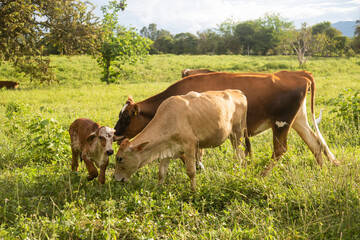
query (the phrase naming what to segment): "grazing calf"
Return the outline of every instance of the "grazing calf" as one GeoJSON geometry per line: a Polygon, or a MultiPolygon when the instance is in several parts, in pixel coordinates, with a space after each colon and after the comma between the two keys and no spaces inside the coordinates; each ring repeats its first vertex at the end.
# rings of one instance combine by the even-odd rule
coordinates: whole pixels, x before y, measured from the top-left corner
{"type": "Polygon", "coordinates": [[[8,89],[14,89],[18,87],[19,82],[15,81],[0,81],[0,89],[4,87],[6,87],[8,89]]]}
{"type": "Polygon", "coordinates": [[[184,69],[183,71],[182,69],[181,75],[182,73],[182,78],[192,75],[204,73],[208,73],[215,72],[207,69],[184,69]]]}
{"type": "Polygon", "coordinates": [[[114,176],[117,181],[128,181],[131,175],[138,169],[156,159],[161,159],[159,171],[159,183],[163,183],[166,175],[169,162],[171,158],[177,158],[181,156],[186,165],[187,173],[190,179],[192,190],[195,190],[195,177],[196,173],[195,160],[199,148],[205,148],[216,147],[220,145],[229,137],[237,157],[240,161],[244,159],[243,152],[239,149],[240,139],[247,136],[246,124],[247,110],[247,102],[246,98],[240,90],[225,90],[223,91],[212,91],[200,93],[195,92],[191,92],[185,95],[173,96],[165,100],[159,107],[154,117],[151,121],[131,142],[127,139],[122,142],[116,155],[117,161],[114,176]]]}
{"type": "Polygon", "coordinates": [[[78,167],[78,161],[79,155],[81,160],[84,160],[87,169],[89,174],[87,178],[88,180],[92,180],[98,176],[98,172],[93,163],[95,161],[96,166],[100,168],[100,174],[98,180],[102,185],[105,181],[105,172],[109,162],[109,158],[114,152],[112,145],[115,130],[106,126],[101,126],[97,123],[89,119],[85,118],[79,118],[72,123],[69,129],[70,139],[71,137],[72,162],[72,166],[71,164],[72,171],[77,171],[78,167]]]}

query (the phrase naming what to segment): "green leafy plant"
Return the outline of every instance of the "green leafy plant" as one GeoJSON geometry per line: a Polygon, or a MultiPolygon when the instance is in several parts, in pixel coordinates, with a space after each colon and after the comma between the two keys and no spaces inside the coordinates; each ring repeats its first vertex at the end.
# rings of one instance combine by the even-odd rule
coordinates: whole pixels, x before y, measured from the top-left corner
{"type": "MultiPolygon", "coordinates": [[[[24,146],[29,150],[32,157],[34,161],[39,162],[49,162],[58,161],[64,158],[68,154],[69,150],[69,143],[67,135],[67,131],[64,127],[60,126],[57,121],[53,118],[44,118],[41,116],[35,116],[30,122],[28,126],[29,134],[25,138],[26,145],[24,146]]],[[[46,109],[43,107],[40,108],[41,112],[46,111],[52,114],[52,110],[46,109]]]]}
{"type": "Polygon", "coordinates": [[[328,103],[332,104],[335,108],[329,112],[331,113],[335,113],[336,117],[340,118],[346,122],[348,124],[352,126],[358,131],[359,131],[359,127],[360,103],[360,90],[346,89],[345,88],[344,92],[340,93],[338,97],[330,99],[328,103]]]}
{"type": "Polygon", "coordinates": [[[116,80],[122,72],[122,67],[125,63],[134,64],[139,60],[142,60],[147,55],[152,43],[150,39],[145,38],[136,33],[134,28],[127,29],[126,27],[118,25],[117,13],[125,7],[124,3],[119,4],[115,1],[111,1],[108,6],[101,7],[104,15],[103,24],[103,37],[100,49],[100,56],[98,59],[99,66],[103,68],[101,80],[108,83],[108,84],[116,81],[116,80]]]}

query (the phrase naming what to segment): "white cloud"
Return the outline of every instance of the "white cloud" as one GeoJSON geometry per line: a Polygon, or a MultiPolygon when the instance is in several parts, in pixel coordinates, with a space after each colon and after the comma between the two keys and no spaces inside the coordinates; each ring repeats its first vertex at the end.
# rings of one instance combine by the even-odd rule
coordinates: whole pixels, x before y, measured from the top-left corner
{"type": "MultiPolygon", "coordinates": [[[[119,14],[120,24],[135,26],[139,31],[142,27],[147,26],[151,23],[156,23],[159,28],[167,30],[173,33],[186,32],[196,33],[198,31],[216,27],[219,24],[229,18],[241,21],[263,17],[265,13],[278,13],[289,21],[293,21],[298,27],[302,22],[306,22],[311,25],[319,22],[326,21],[336,22],[346,20],[355,20],[360,19],[360,0],[347,0],[343,1],[335,0],[279,0],[275,1],[259,0],[254,1],[242,0],[198,0],[194,1],[190,0],[127,0],[128,8],[119,14]]],[[[99,6],[107,4],[109,0],[89,0],[93,3],[99,6]]]]}

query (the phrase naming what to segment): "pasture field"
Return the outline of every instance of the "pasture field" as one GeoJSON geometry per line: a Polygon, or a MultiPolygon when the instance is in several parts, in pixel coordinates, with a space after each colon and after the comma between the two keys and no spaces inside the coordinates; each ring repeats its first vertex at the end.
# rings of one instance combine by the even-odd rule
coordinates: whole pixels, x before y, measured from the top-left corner
{"type": "Polygon", "coordinates": [[[271,56],[263,57],[241,56],[188,56],[158,55],[150,57],[148,61],[137,66],[126,66],[126,72],[117,84],[106,85],[100,81],[101,70],[91,56],[77,56],[71,57],[51,56],[60,84],[34,86],[28,79],[5,64],[0,65],[0,80],[15,80],[21,82],[18,90],[0,90],[0,239],[360,239],[360,145],[359,120],[360,98],[356,94],[360,89],[360,58],[314,58],[300,68],[294,56],[271,56]],[[297,134],[291,129],[288,140],[288,151],[268,177],[260,177],[260,173],[271,157],[272,149],[272,136],[270,131],[251,139],[254,156],[243,169],[233,157],[231,146],[228,141],[218,148],[207,149],[203,160],[206,170],[197,174],[197,192],[191,192],[189,180],[182,162],[176,159],[171,162],[165,185],[157,186],[158,161],[143,168],[133,175],[128,184],[114,182],[113,175],[116,157],[111,156],[105,184],[86,180],[87,172],[82,162],[78,173],[70,171],[71,154],[68,127],[78,117],[88,117],[104,125],[114,127],[119,113],[129,94],[138,102],[161,91],[180,78],[180,70],[187,68],[205,68],[230,72],[273,72],[281,70],[308,70],[314,74],[317,85],[315,114],[324,108],[320,129],[331,150],[342,163],[337,167],[331,165],[324,156],[324,166],[320,169],[310,151],[297,134]]]}

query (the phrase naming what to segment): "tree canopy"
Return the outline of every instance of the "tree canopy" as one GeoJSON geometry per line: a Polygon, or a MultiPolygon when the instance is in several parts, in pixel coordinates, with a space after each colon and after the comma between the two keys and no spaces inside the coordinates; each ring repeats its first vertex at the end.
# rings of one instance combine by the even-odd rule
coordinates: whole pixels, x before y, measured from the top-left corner
{"type": "Polygon", "coordinates": [[[118,19],[117,15],[120,10],[124,10],[126,6],[123,0],[120,5],[116,0],[112,0],[107,6],[103,6],[102,9],[104,17],[102,23],[102,31],[101,46],[99,51],[100,55],[98,59],[99,66],[103,68],[103,76],[101,80],[108,83],[115,82],[120,74],[122,73],[122,66],[126,63],[134,64],[140,59],[148,54],[148,50],[152,42],[150,39],[140,36],[133,28],[129,29],[118,24],[118,19]]]}
{"type": "Polygon", "coordinates": [[[92,13],[91,5],[88,1],[66,0],[50,0],[46,1],[38,0],[3,0],[0,4],[0,60],[12,62],[17,69],[29,75],[31,80],[36,79],[42,82],[49,82],[56,81],[56,77],[50,65],[50,59],[44,58],[46,46],[51,46],[59,52],[63,54],[73,54],[86,52],[90,49],[96,49],[96,41],[99,31],[97,19],[92,13]]]}
{"type": "Polygon", "coordinates": [[[157,29],[157,25],[154,22],[147,27],[143,27],[139,34],[154,41],[151,50],[151,54],[161,53],[184,54],[236,54],[259,55],[288,54],[297,54],[301,65],[313,55],[320,56],[340,56],[344,55],[353,56],[354,50],[360,52],[360,44],[356,45],[356,37],[353,39],[343,36],[341,32],[332,26],[330,22],[324,22],[306,27],[306,35],[303,28],[296,29],[293,23],[283,18],[278,14],[265,14],[262,18],[244,21],[236,21],[229,19],[221,23],[214,29],[209,29],[199,32],[195,35],[190,33],[180,33],[173,35],[169,31],[162,29],[157,29]],[[298,47],[305,42],[308,42],[305,47],[298,47]],[[301,49],[306,49],[305,53],[301,49]]]}

